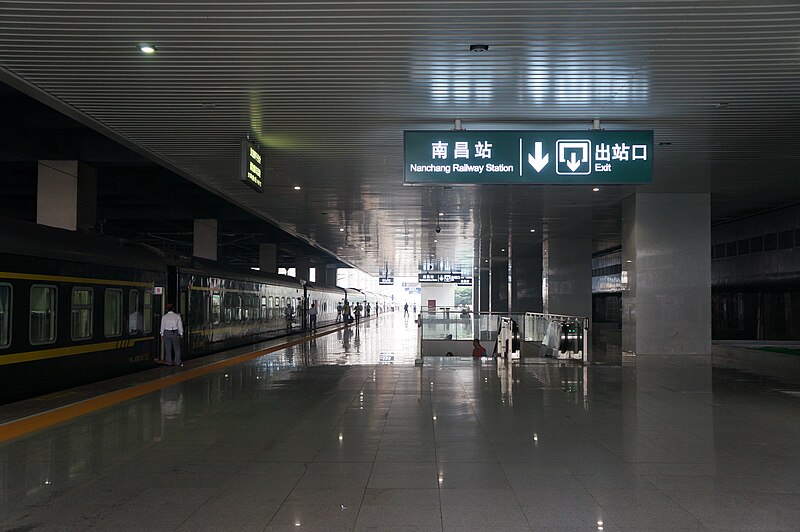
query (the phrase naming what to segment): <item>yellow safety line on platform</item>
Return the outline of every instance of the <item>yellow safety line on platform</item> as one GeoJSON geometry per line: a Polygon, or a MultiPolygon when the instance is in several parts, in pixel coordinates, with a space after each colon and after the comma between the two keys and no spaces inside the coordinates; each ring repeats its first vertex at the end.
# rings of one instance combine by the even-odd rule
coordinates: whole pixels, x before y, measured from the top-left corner
{"type": "Polygon", "coordinates": [[[0,425],[0,442],[11,440],[76,418],[147,394],[186,381],[284,349],[344,329],[344,325],[316,335],[308,336],[271,347],[208,364],[197,368],[187,369],[176,374],[163,377],[125,389],[112,392],[44,412],[36,414],[0,425]]]}

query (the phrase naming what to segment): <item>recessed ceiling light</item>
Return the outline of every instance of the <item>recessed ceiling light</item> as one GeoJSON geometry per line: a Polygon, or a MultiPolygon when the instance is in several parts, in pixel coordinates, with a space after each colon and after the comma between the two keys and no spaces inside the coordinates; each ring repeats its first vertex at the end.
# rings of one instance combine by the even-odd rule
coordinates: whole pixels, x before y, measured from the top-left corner
{"type": "Polygon", "coordinates": [[[157,50],[157,48],[153,45],[145,43],[141,43],[143,44],[138,45],[139,50],[144,53],[147,54],[154,54],[157,50]]]}
{"type": "Polygon", "coordinates": [[[339,230],[340,232],[344,232],[344,228],[340,228],[339,230]]]}
{"type": "Polygon", "coordinates": [[[530,232],[534,232],[537,230],[533,229],[530,229],[530,232]]]}
{"type": "Polygon", "coordinates": [[[506,250],[505,249],[501,249],[501,252],[505,252],[506,250]]]}
{"type": "Polygon", "coordinates": [[[294,186],[294,188],[293,186],[294,190],[301,190],[301,187],[299,186],[294,186]]]}
{"type": "Polygon", "coordinates": [[[474,44],[469,46],[469,48],[471,52],[479,53],[483,53],[488,51],[489,47],[488,45],[482,44],[474,44]]]}
{"type": "Polygon", "coordinates": [[[439,241],[436,239],[435,238],[433,242],[436,243],[439,241]]]}
{"type": "Polygon", "coordinates": [[[591,190],[594,192],[596,192],[600,191],[600,188],[599,187],[595,187],[591,190]]]}
{"type": "Polygon", "coordinates": [[[439,212],[439,216],[444,216],[445,213],[443,212],[439,212]]]}

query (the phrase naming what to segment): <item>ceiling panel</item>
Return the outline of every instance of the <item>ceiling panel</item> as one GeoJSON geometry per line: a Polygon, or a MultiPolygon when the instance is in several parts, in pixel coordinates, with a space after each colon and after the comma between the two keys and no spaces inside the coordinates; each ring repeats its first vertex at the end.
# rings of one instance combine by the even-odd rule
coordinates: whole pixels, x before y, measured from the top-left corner
{"type": "Polygon", "coordinates": [[[637,191],[710,191],[715,222],[800,200],[797,166],[800,161],[800,5],[795,1],[607,1],[273,2],[185,1],[157,2],[5,0],[0,6],[0,61],[5,79],[41,98],[50,98],[204,186],[374,274],[386,264],[398,275],[413,274],[430,255],[471,265],[476,240],[492,235],[535,246],[554,227],[590,232],[601,247],[619,239],[619,199],[637,191]],[[449,129],[457,117],[470,129],[584,129],[597,117],[607,129],[655,129],[654,185],[635,187],[606,187],[597,194],[584,187],[406,187],[402,186],[403,129],[449,129]],[[259,195],[237,182],[240,137],[250,133],[264,145],[269,165],[267,193],[259,195]],[[159,53],[146,57],[136,49],[139,42],[155,43],[159,53]],[[473,42],[491,46],[486,54],[468,52],[473,42]],[[440,235],[433,232],[438,212],[443,212],[440,235]]]}

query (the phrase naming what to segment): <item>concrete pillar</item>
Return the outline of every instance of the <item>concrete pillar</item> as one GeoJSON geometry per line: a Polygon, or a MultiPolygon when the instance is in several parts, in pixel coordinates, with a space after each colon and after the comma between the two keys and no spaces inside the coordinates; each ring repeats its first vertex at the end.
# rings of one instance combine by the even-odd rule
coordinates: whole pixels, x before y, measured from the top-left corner
{"type": "Polygon", "coordinates": [[[482,312],[489,312],[489,295],[490,291],[489,286],[489,270],[488,263],[485,262],[486,259],[482,259],[478,277],[478,283],[477,292],[478,290],[479,307],[475,310],[482,312]]]}
{"type": "MultiPolygon", "coordinates": [[[[543,283],[542,287],[544,312],[551,314],[592,317],[592,246],[590,236],[579,237],[551,235],[543,243],[543,283]]],[[[586,227],[588,236],[590,228],[586,227]]]]}
{"type": "Polygon", "coordinates": [[[622,204],[622,280],[623,286],[622,349],[624,353],[673,355],[678,354],[711,354],[711,313],[710,194],[674,194],[642,193],[627,197],[622,204]]]}
{"type": "Polygon", "coordinates": [[[310,261],[308,257],[303,255],[297,255],[295,259],[295,265],[296,277],[307,281],[309,277],[310,261]]]}
{"type": "Polygon", "coordinates": [[[194,237],[193,254],[194,256],[216,261],[217,260],[218,238],[218,225],[216,219],[194,219],[194,237]]]}
{"type": "Polygon", "coordinates": [[[541,241],[526,245],[514,245],[512,249],[511,270],[512,281],[511,306],[511,313],[538,312],[543,312],[542,283],[542,250],[541,241]]]}
{"type": "Polygon", "coordinates": [[[491,258],[491,304],[493,313],[507,313],[509,310],[509,284],[508,277],[509,261],[507,256],[496,256],[491,258]]]}
{"type": "Polygon", "coordinates": [[[276,274],[278,270],[277,263],[278,248],[277,244],[263,244],[259,244],[259,263],[260,271],[276,274]]]}
{"type": "Polygon", "coordinates": [[[71,230],[94,230],[96,223],[97,201],[97,179],[95,169],[87,164],[72,160],[63,161],[43,160],[38,162],[37,213],[37,223],[44,225],[71,230]]]}
{"type": "Polygon", "coordinates": [[[325,268],[325,275],[324,279],[320,277],[317,277],[325,284],[331,286],[337,286],[337,279],[338,269],[335,267],[329,266],[325,268]]]}

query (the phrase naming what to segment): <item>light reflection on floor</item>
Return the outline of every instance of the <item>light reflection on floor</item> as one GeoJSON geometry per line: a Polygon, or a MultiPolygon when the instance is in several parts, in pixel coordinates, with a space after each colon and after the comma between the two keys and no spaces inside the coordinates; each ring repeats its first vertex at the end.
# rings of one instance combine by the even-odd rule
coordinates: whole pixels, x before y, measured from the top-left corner
{"type": "Polygon", "coordinates": [[[800,519],[800,398],[774,391],[775,385],[713,368],[699,357],[640,357],[634,366],[581,366],[548,361],[511,368],[466,360],[431,359],[416,368],[416,324],[388,315],[349,333],[341,332],[162,390],[43,432],[0,446],[0,521],[4,529],[207,530],[325,529],[522,530],[676,530],[733,529],[796,530],[800,519]]]}

